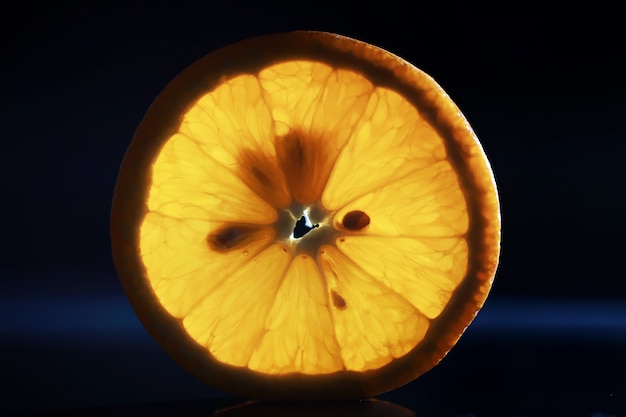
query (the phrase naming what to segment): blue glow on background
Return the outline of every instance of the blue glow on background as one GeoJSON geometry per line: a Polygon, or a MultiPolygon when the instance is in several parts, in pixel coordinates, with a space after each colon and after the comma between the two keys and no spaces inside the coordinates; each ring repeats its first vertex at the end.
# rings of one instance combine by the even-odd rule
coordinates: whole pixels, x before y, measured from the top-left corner
{"type": "Polygon", "coordinates": [[[468,330],[468,334],[508,337],[515,336],[534,336],[546,339],[562,338],[587,339],[594,341],[605,341],[613,343],[626,343],[626,300],[618,299],[573,299],[529,298],[525,299],[493,298],[489,299],[468,330]]]}
{"type": "MultiPolygon", "coordinates": [[[[13,280],[15,286],[0,295],[0,351],[4,360],[0,365],[4,379],[0,386],[0,414],[12,410],[42,410],[103,405],[224,398],[228,395],[203,384],[176,364],[145,331],[120,287],[111,279],[109,285],[97,286],[89,276],[74,286],[64,285],[64,276],[54,276],[35,289],[28,278],[13,280]]],[[[448,407],[451,401],[457,401],[457,409],[506,408],[519,399],[519,391],[536,396],[526,400],[531,403],[541,400],[541,393],[557,387],[555,404],[570,404],[572,396],[583,398],[597,408],[605,404],[617,409],[621,397],[606,397],[624,392],[626,385],[621,375],[626,375],[622,358],[626,342],[626,301],[618,299],[569,299],[503,298],[492,295],[452,352],[434,373],[427,373],[414,383],[395,391],[388,399],[410,407],[448,407]],[[482,387],[468,388],[467,381],[474,381],[478,371],[487,378],[482,387]],[[443,380],[448,397],[438,398],[443,380]],[[483,394],[497,391],[500,399],[495,404],[492,396],[483,394]],[[598,389],[604,397],[595,396],[598,389]]]]}
{"type": "Polygon", "coordinates": [[[0,299],[0,315],[5,318],[0,324],[0,332],[2,338],[31,339],[36,338],[48,344],[58,342],[66,345],[68,337],[75,341],[106,343],[144,344],[150,340],[132,308],[124,296],[114,295],[82,296],[65,297],[61,296],[13,297],[9,299],[0,299]]]}
{"type": "MultiPolygon", "coordinates": [[[[74,342],[140,345],[152,342],[123,294],[78,295],[70,296],[40,294],[36,296],[14,295],[0,298],[0,333],[3,340],[22,339],[39,339],[46,343],[66,343],[70,337],[74,342]]],[[[466,332],[467,336],[502,338],[533,335],[541,338],[572,337],[579,339],[605,339],[612,342],[626,343],[626,303],[622,300],[596,300],[570,299],[566,300],[544,299],[507,299],[491,297],[466,332]]]]}

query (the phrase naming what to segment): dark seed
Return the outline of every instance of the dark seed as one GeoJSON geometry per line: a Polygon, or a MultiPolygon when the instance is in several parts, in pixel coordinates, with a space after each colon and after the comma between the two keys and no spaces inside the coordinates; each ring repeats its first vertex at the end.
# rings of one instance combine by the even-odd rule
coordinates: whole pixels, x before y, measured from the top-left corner
{"type": "Polygon", "coordinates": [[[334,306],[339,309],[342,310],[346,308],[346,303],[344,299],[338,293],[333,290],[331,290],[331,295],[332,301],[334,306]]]}
{"type": "Polygon", "coordinates": [[[369,217],[366,213],[356,210],[358,211],[352,211],[346,214],[343,219],[342,223],[344,227],[348,230],[355,231],[360,230],[366,227],[371,222],[369,217]]]}
{"type": "Polygon", "coordinates": [[[299,139],[299,138],[292,142],[291,145],[291,153],[294,163],[295,161],[296,166],[301,167],[304,165],[304,147],[302,143],[299,139]]]}
{"type": "Polygon", "coordinates": [[[299,168],[302,168],[304,164],[305,152],[304,145],[299,136],[295,132],[291,132],[283,138],[284,148],[286,152],[286,156],[289,160],[292,166],[299,168]]]}
{"type": "Polygon", "coordinates": [[[267,186],[271,185],[271,182],[268,176],[259,169],[257,167],[253,166],[251,169],[251,171],[254,177],[258,180],[261,185],[267,186]]]}
{"type": "Polygon", "coordinates": [[[227,226],[207,236],[207,242],[212,249],[220,251],[225,251],[233,248],[246,240],[255,229],[250,227],[242,226],[227,226]]]}

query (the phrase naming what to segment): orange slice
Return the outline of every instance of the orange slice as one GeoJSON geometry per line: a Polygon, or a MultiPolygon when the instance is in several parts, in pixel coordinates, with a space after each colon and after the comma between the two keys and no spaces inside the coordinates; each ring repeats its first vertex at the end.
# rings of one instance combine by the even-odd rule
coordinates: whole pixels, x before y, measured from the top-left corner
{"type": "Polygon", "coordinates": [[[264,399],[330,399],[367,397],[399,387],[435,366],[456,342],[485,301],[491,286],[499,255],[500,216],[493,173],[478,140],[458,108],[432,78],[400,58],[377,47],[342,36],[317,32],[293,32],[251,39],[213,52],[186,69],[163,90],[142,121],[123,161],[115,191],[111,222],[114,262],[129,300],[146,329],[182,367],[214,387],[245,396],[264,399]]]}

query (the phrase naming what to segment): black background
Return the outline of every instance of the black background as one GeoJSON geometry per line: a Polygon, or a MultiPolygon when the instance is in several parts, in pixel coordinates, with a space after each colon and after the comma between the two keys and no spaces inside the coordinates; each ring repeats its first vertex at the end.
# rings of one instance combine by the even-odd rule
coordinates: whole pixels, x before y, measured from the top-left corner
{"type": "MultiPolygon", "coordinates": [[[[494,320],[516,305],[517,323],[528,332],[501,324],[511,337],[475,331],[434,371],[389,398],[431,415],[456,415],[490,408],[487,396],[461,394],[471,379],[496,377],[514,380],[502,394],[501,411],[556,410],[569,406],[568,399],[595,392],[586,400],[592,410],[626,414],[623,347],[612,338],[600,347],[595,334],[564,350],[558,341],[530,343],[540,334],[529,329],[558,316],[557,325],[577,333],[575,320],[590,320],[583,310],[591,305],[603,312],[585,331],[610,321],[621,338],[626,336],[626,279],[623,257],[626,226],[624,189],[626,140],[625,111],[626,37],[618,8],[597,3],[561,8],[529,3],[482,7],[467,2],[404,6],[400,3],[290,3],[281,7],[237,2],[176,2],[128,3],[122,7],[99,3],[2,5],[1,20],[0,209],[2,224],[0,314],[4,400],[0,412],[219,397],[224,395],[202,387],[176,367],[142,332],[124,298],[111,261],[108,221],[112,193],[120,161],[146,109],[166,83],[195,60],[217,48],[256,35],[302,29],[331,31],[372,43],[401,56],[433,76],[453,98],[473,126],[491,162],[499,188],[503,222],[501,263],[486,311],[492,306],[494,320]],[[553,384],[564,389],[563,394],[543,395],[548,383],[540,374],[529,381],[528,370],[552,369],[553,384]],[[609,385],[582,384],[575,390],[558,378],[586,375],[609,385]],[[445,389],[458,394],[442,406],[429,390],[445,389]],[[415,397],[428,392],[434,403],[413,407],[415,397]],[[516,369],[479,362],[500,357],[516,369]],[[527,383],[540,384],[525,397],[516,396],[527,383]],[[468,382],[450,383],[448,377],[468,382]]],[[[496,391],[504,386],[491,381],[496,391]]]]}

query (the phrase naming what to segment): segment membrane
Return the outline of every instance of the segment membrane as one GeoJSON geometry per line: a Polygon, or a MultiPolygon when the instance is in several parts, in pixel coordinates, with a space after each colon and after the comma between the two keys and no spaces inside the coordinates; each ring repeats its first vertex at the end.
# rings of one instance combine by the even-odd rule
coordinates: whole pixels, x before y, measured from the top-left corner
{"type": "Polygon", "coordinates": [[[468,250],[466,240],[459,238],[443,238],[427,239],[369,236],[348,236],[337,240],[337,246],[354,264],[358,265],[372,277],[405,298],[427,318],[434,319],[440,314],[466,273],[468,250]]]}
{"type": "Polygon", "coordinates": [[[207,156],[197,144],[197,139],[180,134],[175,134],[167,142],[153,165],[152,174],[152,182],[147,203],[148,211],[183,220],[196,219],[214,221],[235,221],[262,224],[269,224],[276,220],[276,210],[257,195],[238,177],[212,157],[207,156]]]}
{"type": "Polygon", "coordinates": [[[309,374],[334,372],[343,369],[326,294],[325,284],[313,259],[309,256],[301,255],[294,258],[273,302],[272,308],[265,322],[265,332],[261,338],[248,366],[255,371],[270,373],[279,373],[300,372],[309,374]]]}
{"type": "Polygon", "coordinates": [[[173,316],[180,319],[189,335],[221,362],[269,374],[299,373],[315,374],[376,369],[409,352],[424,338],[432,320],[439,315],[465,274],[468,252],[464,236],[468,227],[466,203],[452,166],[447,161],[443,141],[411,104],[394,91],[377,87],[357,72],[303,60],[274,64],[255,74],[241,75],[225,81],[195,102],[182,118],[180,129],[164,145],[154,163],[145,219],[140,230],[141,254],[149,281],[162,306],[173,316]],[[277,211],[294,203],[315,204],[333,213],[333,228],[346,231],[339,223],[348,212],[361,212],[368,217],[350,230],[351,235],[338,238],[335,246],[323,246],[316,259],[291,253],[285,245],[274,243],[277,211]]]}
{"type": "Polygon", "coordinates": [[[412,171],[418,170],[445,159],[446,153],[441,139],[428,123],[420,117],[415,108],[396,92],[382,88],[376,88],[370,96],[366,110],[353,128],[353,134],[337,159],[322,197],[322,205],[329,210],[338,210],[357,197],[381,188],[412,171]]]}
{"type": "Polygon", "coordinates": [[[318,260],[327,283],[329,294],[333,292],[341,297],[343,301],[342,305],[331,308],[337,340],[341,350],[341,356],[347,370],[362,371],[378,368],[407,353],[421,341],[430,325],[429,320],[422,314],[403,296],[374,278],[354,263],[334,247],[325,246],[319,256],[318,260]]]}
{"type": "Polygon", "coordinates": [[[335,69],[325,64],[308,61],[292,61],[274,65],[259,72],[259,81],[262,87],[264,100],[271,109],[275,128],[273,139],[284,172],[294,199],[303,204],[317,203],[323,191],[337,155],[352,135],[357,122],[361,118],[373,89],[372,84],[362,76],[354,72],[341,69],[335,69]]]}
{"type": "Polygon", "coordinates": [[[383,187],[379,187],[355,199],[339,210],[334,216],[338,225],[347,213],[358,210],[366,212],[370,219],[366,234],[384,236],[406,236],[435,238],[462,237],[467,232],[469,224],[465,199],[455,173],[448,161],[443,160],[408,172],[400,178],[396,178],[383,187]]]}
{"type": "Polygon", "coordinates": [[[199,303],[184,317],[183,324],[190,336],[200,344],[204,346],[220,361],[236,366],[247,366],[253,353],[265,330],[265,321],[273,304],[276,293],[288,267],[291,257],[282,245],[276,244],[268,248],[243,264],[203,297],[199,303]]]}
{"type": "Polygon", "coordinates": [[[218,285],[241,268],[274,240],[275,235],[273,229],[268,227],[260,230],[255,234],[256,238],[237,250],[225,252],[210,250],[205,238],[215,230],[219,230],[221,225],[204,220],[187,219],[183,220],[161,215],[155,212],[151,212],[146,215],[140,231],[141,235],[140,250],[147,276],[159,301],[170,314],[178,318],[183,318],[189,313],[191,308],[197,304],[218,285]]]}

